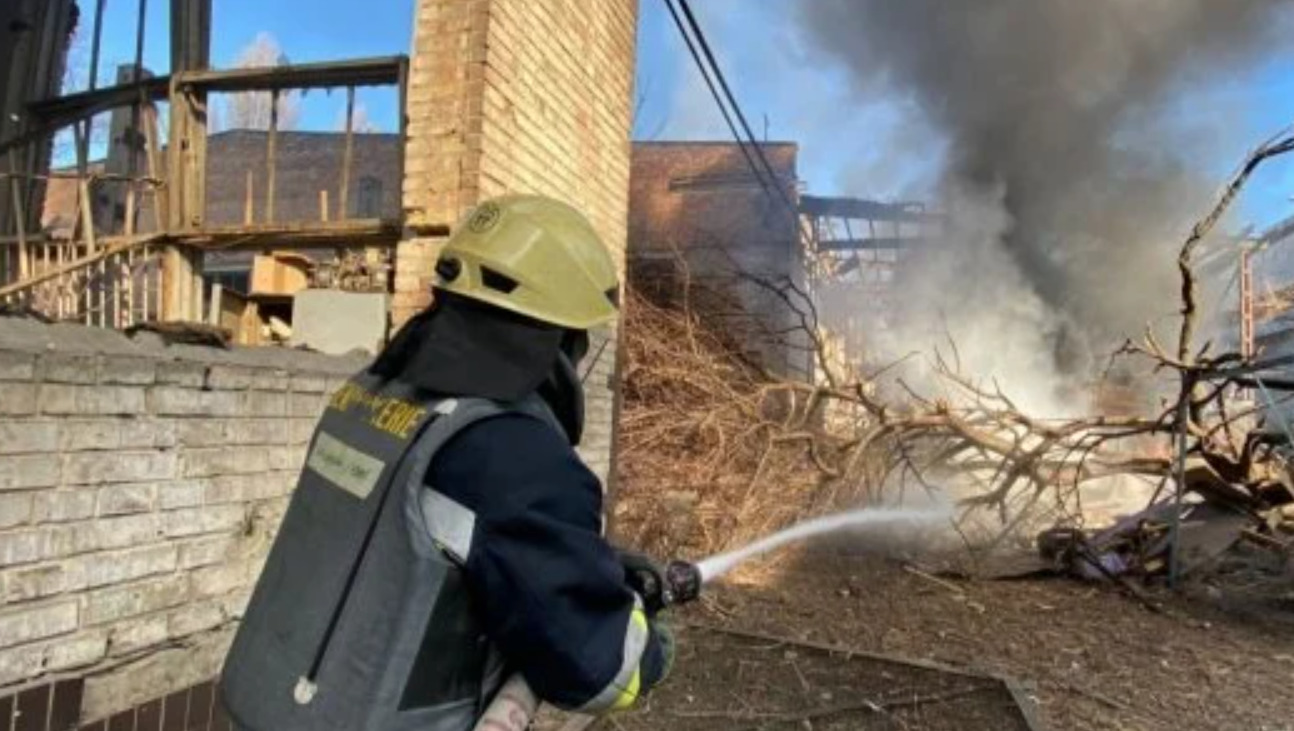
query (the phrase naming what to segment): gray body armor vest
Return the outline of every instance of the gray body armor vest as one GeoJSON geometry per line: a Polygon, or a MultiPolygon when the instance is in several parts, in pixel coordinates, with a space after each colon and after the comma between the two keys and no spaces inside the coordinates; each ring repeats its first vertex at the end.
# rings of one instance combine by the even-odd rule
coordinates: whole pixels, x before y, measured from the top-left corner
{"type": "Polygon", "coordinates": [[[466,426],[502,413],[527,413],[560,428],[538,397],[508,406],[480,399],[427,400],[409,386],[361,374],[335,393],[314,435],[302,474],[225,664],[220,685],[222,698],[236,726],[249,731],[459,731],[469,730],[503,680],[503,662],[479,626],[455,558],[468,554],[474,517],[469,510],[424,486],[424,474],[439,448],[466,426]]]}

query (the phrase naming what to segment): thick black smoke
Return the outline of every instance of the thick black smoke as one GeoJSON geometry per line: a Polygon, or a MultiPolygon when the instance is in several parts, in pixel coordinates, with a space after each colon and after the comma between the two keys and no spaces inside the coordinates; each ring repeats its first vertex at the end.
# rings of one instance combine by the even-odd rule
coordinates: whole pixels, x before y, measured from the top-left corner
{"type": "MultiPolygon", "coordinates": [[[[1003,238],[1008,254],[1037,294],[1074,331],[1068,334],[1091,348],[1173,307],[1172,246],[1219,181],[1206,174],[1198,154],[1215,141],[1181,132],[1207,119],[1224,127],[1230,110],[1172,106],[1177,92],[1195,82],[1225,79],[1284,47],[1290,0],[805,0],[797,5],[809,40],[846,65],[860,95],[910,95],[934,127],[948,137],[947,190],[990,189],[998,191],[1012,225],[1003,238]]],[[[894,150],[895,156],[923,154],[918,150],[894,150]]]]}

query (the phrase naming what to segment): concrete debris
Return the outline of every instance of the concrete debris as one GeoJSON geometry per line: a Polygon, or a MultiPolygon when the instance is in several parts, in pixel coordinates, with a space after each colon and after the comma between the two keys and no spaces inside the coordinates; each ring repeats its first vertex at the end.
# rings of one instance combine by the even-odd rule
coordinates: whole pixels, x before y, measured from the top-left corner
{"type": "Polygon", "coordinates": [[[294,299],[293,318],[290,341],[294,347],[305,347],[324,353],[339,355],[357,350],[376,354],[383,345],[387,328],[387,295],[380,293],[363,293],[318,289],[310,289],[298,293],[294,299]]]}

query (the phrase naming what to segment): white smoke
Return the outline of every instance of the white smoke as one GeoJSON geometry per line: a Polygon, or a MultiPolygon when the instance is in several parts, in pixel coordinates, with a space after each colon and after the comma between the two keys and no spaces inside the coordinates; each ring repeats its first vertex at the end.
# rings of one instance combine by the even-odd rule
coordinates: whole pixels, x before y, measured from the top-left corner
{"type": "Polygon", "coordinates": [[[923,356],[906,363],[907,378],[917,377],[923,390],[940,389],[942,384],[933,374],[934,350],[953,368],[990,391],[1000,386],[1025,412],[1048,416],[1072,415],[1086,404],[1066,390],[1066,381],[1056,372],[1055,343],[1062,328],[1059,314],[1043,300],[1003,244],[1015,224],[1003,205],[1001,185],[993,188],[970,187],[947,191],[949,224],[939,248],[924,247],[913,251],[890,286],[903,294],[895,300],[888,327],[876,333],[871,345],[879,357],[896,357],[915,348],[923,356]],[[949,255],[948,247],[954,248],[957,255],[949,255]]]}
{"type": "MultiPolygon", "coordinates": [[[[1083,390],[1118,343],[1174,310],[1178,302],[1175,250],[1194,217],[1204,210],[1220,177],[1212,163],[1222,150],[1244,149],[1235,139],[1243,109],[1204,109],[1183,103],[1191,91],[1245,77],[1287,31],[1292,1],[1246,0],[1218,4],[1201,0],[981,0],[969,4],[936,0],[817,0],[796,4],[802,28],[828,61],[846,68],[858,98],[886,95],[907,101],[948,146],[942,155],[909,140],[887,150],[897,169],[910,166],[903,158],[941,161],[934,197],[951,218],[937,249],[910,255],[898,270],[889,328],[870,337],[871,359],[881,361],[957,342],[963,374],[996,381],[1023,406],[1055,415],[1085,410],[1083,390]]],[[[858,297],[846,307],[865,308],[871,304],[858,297]]],[[[875,162],[859,165],[873,175],[875,162]]]]}

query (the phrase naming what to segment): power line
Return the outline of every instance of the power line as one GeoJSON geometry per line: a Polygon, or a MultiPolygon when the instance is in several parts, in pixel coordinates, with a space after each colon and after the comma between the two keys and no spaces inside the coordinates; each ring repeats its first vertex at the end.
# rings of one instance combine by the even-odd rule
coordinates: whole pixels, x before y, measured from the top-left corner
{"type": "MultiPolygon", "coordinates": [[[[707,67],[676,9],[672,0],[663,0],[697,68],[701,74],[733,137],[736,141],[752,173],[761,187],[768,193],[770,184],[764,177],[741,137],[724,100],[715,84],[707,67]]],[[[776,186],[776,176],[772,183],[776,186]]]]}
{"type": "MultiPolygon", "coordinates": [[[[686,0],[677,0],[687,18],[687,26],[692,29],[689,33],[673,4],[675,0],[664,0],[667,8],[685,42],[694,61],[723,116],[733,137],[765,194],[770,195],[770,185],[747,148],[747,144],[753,145],[755,153],[768,175],[777,199],[784,205],[794,224],[799,242],[809,251],[815,247],[814,236],[807,229],[797,206],[780,183],[778,176],[755,137],[738,103],[720,69],[700,27],[686,0]],[[728,110],[730,105],[746,134],[745,140],[739,132],[728,110]],[[711,72],[722,87],[722,96],[711,77],[711,72]],[[699,43],[706,60],[696,51],[699,43]],[[696,44],[692,39],[693,34],[696,38],[696,44]]],[[[795,292],[806,301],[816,323],[816,308],[810,296],[792,286],[795,292]]],[[[780,287],[775,289],[781,296],[786,297],[786,293],[780,287]]]]}
{"type": "Polygon", "coordinates": [[[797,208],[786,192],[778,182],[778,177],[763,151],[717,62],[708,42],[687,0],[677,0],[697,41],[725,96],[750,142],[782,201],[794,215],[798,216],[797,208]]]}

